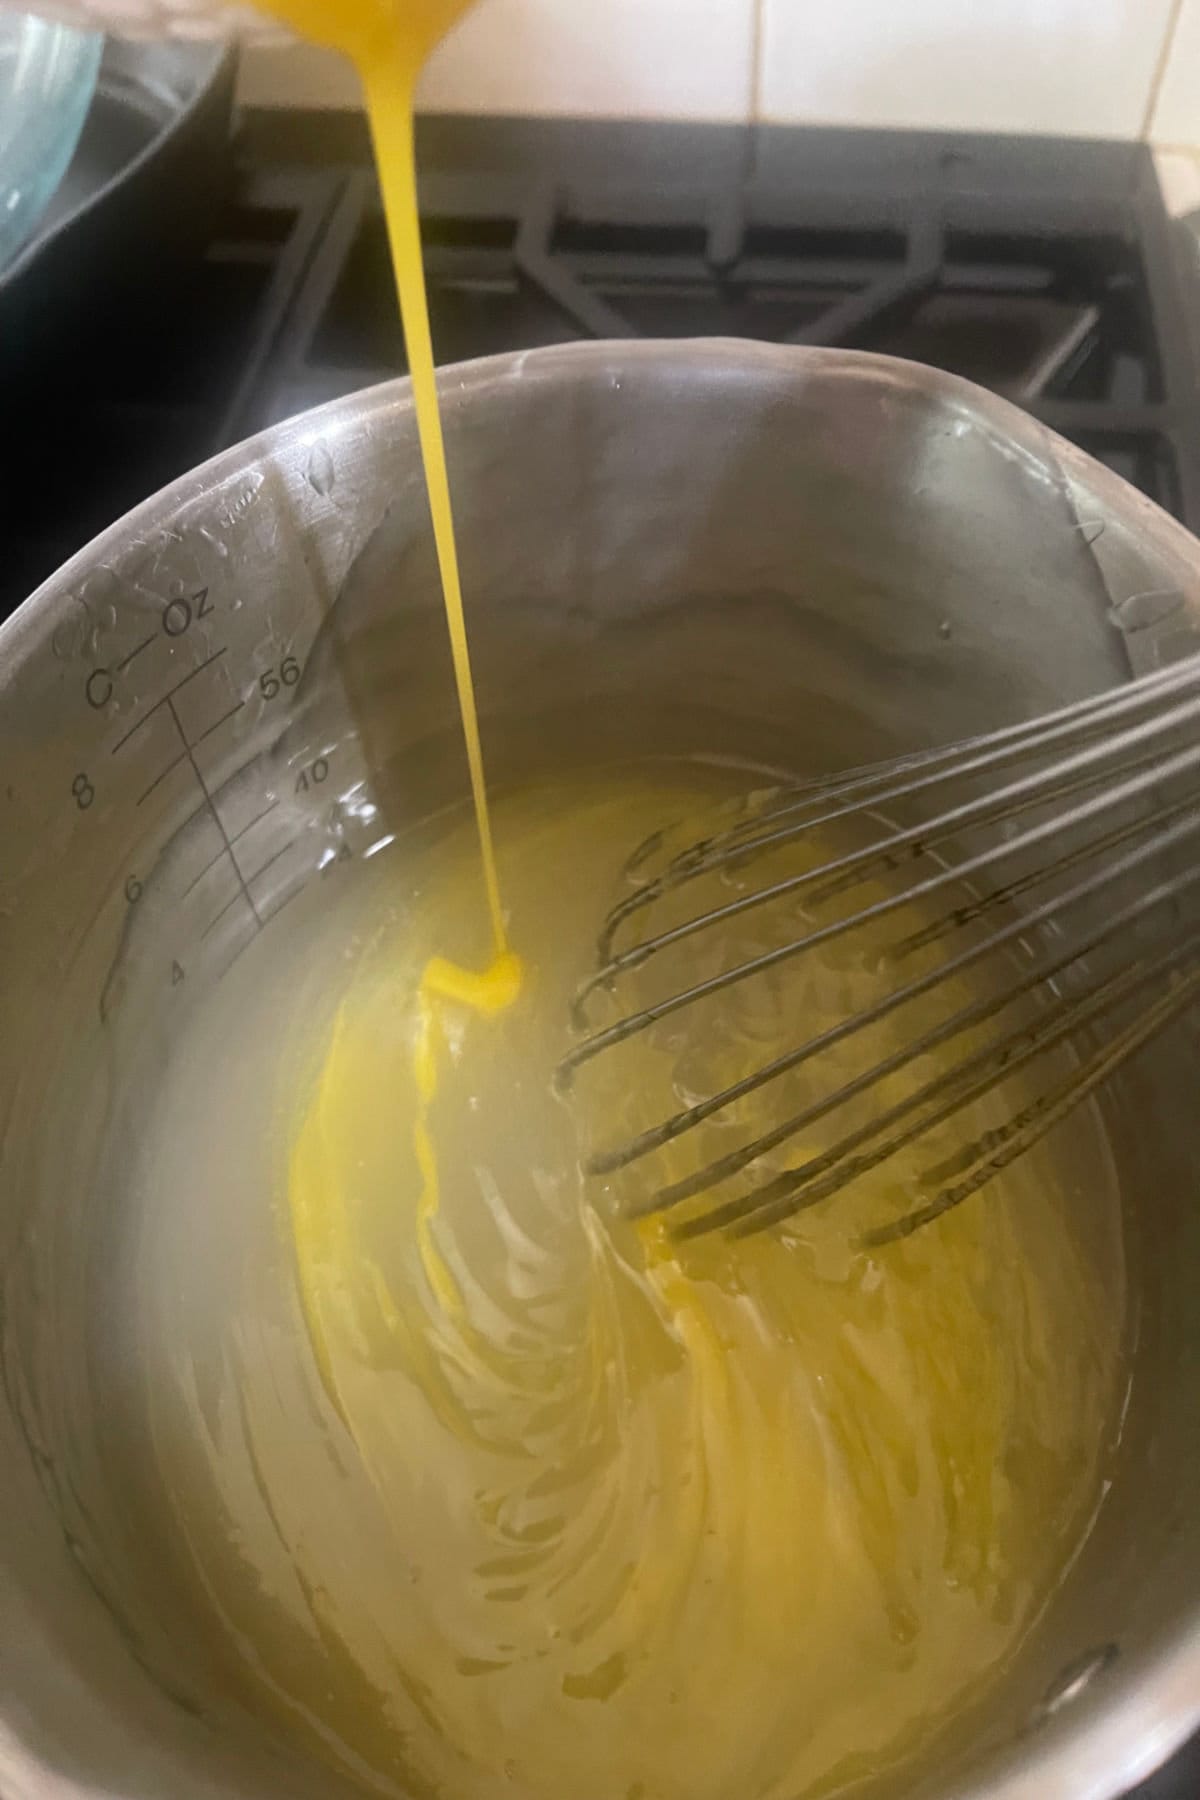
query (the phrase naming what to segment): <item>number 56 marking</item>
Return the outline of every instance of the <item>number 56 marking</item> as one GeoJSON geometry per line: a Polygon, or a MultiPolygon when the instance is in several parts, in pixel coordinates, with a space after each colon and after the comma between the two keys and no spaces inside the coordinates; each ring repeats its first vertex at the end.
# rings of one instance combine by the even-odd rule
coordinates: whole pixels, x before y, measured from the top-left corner
{"type": "Polygon", "coordinates": [[[286,656],[277,668],[268,669],[260,675],[258,682],[259,691],[264,701],[271,702],[285,689],[295,688],[301,677],[301,667],[293,656],[286,656]]]}

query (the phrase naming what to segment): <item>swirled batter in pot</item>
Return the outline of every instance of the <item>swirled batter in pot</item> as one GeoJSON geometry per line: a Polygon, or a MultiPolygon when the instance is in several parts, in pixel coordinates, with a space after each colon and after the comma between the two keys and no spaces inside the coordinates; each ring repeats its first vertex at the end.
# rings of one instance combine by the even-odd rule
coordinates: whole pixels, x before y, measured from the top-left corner
{"type": "MultiPolygon", "coordinates": [[[[216,995],[162,1113],[162,1179],[173,1187],[145,1245],[144,1292],[158,1297],[146,1334],[157,1479],[168,1498],[181,1574],[237,1691],[373,1788],[471,1800],[795,1800],[891,1764],[973,1694],[1020,1640],[1087,1526],[1116,1382],[1122,1307],[1113,1195],[1089,1126],[1032,1154],[959,1212],[883,1253],[853,1249],[863,1222],[902,1211],[911,1172],[902,1163],[772,1235],[674,1246],[658,1225],[630,1225],[578,1175],[579,1136],[607,1106],[606,1133],[702,1079],[677,1036],[646,1039],[588,1094],[557,1100],[549,1078],[567,1040],[566,1000],[593,960],[595,930],[623,859],[640,836],[729,786],[728,776],[684,771],[577,782],[500,799],[496,830],[513,928],[528,967],[519,999],[491,1016],[424,979],[431,954],[482,962],[474,833],[466,819],[396,852],[292,912],[284,949],[265,939],[216,995]]],[[[719,1066],[794,1038],[797,1003],[809,1029],[878,988],[870,965],[827,962],[740,1023],[713,1051],[719,1066]]]]}

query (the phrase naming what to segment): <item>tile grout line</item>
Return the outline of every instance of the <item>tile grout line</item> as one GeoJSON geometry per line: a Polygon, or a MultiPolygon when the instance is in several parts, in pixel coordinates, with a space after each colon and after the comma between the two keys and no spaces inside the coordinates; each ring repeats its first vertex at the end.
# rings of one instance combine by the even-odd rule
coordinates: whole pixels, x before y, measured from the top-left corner
{"type": "Polygon", "coordinates": [[[1171,5],[1155,65],[1150,88],[1140,127],[1139,138],[1142,143],[1150,143],[1154,119],[1157,112],[1183,12],[1184,0],[1171,0],[1171,5]]]}
{"type": "Polygon", "coordinates": [[[765,15],[767,0],[751,0],[751,54],[749,75],[748,110],[748,123],[754,127],[762,123],[761,113],[764,75],[763,58],[765,47],[765,15]]]}

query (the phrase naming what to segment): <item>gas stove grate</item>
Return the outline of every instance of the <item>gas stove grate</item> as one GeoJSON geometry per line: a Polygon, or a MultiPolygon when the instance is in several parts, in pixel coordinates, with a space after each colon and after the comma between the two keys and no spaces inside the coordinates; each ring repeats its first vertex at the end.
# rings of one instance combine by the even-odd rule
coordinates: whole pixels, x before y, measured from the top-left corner
{"type": "MultiPolygon", "coordinates": [[[[444,118],[422,121],[423,206],[435,346],[441,362],[587,337],[739,335],[780,343],[846,345],[914,358],[965,375],[1024,406],[1193,524],[1200,527],[1200,418],[1184,264],[1159,198],[1150,155],[1139,146],[885,133],[444,118]]],[[[48,404],[30,423],[28,452],[9,492],[12,527],[0,589],[1,614],[107,522],[205,456],[290,413],[406,371],[379,203],[362,122],[351,115],[251,114],[232,150],[229,198],[221,228],[180,290],[145,319],[132,319],[86,370],[68,369],[74,430],[65,446],[48,404]]]]}

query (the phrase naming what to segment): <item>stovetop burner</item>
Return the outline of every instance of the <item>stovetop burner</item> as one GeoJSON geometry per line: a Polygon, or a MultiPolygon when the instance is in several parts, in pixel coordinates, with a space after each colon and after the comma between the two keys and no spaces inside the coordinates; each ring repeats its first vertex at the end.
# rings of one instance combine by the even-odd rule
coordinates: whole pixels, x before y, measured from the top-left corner
{"type": "MultiPolygon", "coordinates": [[[[435,345],[440,362],[585,337],[743,335],[783,343],[849,345],[915,358],[960,373],[1016,401],[1120,472],[1167,508],[1200,528],[1200,421],[1184,262],[1163,209],[1150,155],[1142,146],[924,134],[652,124],[432,118],[420,123],[422,192],[435,345]]],[[[27,423],[19,463],[8,480],[5,566],[0,576],[0,616],[107,523],[190,466],[258,428],[312,405],[406,370],[365,126],[355,115],[260,113],[247,116],[233,145],[225,217],[204,258],[170,294],[149,294],[146,314],[105,322],[105,342],[56,371],[72,424],[64,434],[45,390],[27,423]]]]}

